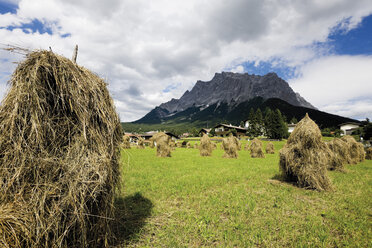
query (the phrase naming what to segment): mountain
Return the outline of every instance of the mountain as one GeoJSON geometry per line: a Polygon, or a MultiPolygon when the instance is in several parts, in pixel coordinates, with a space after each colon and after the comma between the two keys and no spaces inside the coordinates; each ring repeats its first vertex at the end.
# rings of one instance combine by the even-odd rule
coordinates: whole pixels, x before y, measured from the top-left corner
{"type": "Polygon", "coordinates": [[[151,124],[174,125],[185,124],[196,127],[211,126],[221,122],[226,122],[237,125],[248,117],[251,108],[255,109],[260,108],[263,112],[266,108],[279,109],[289,121],[294,117],[298,120],[302,119],[306,113],[322,128],[329,127],[335,127],[344,122],[356,121],[355,120],[319,111],[297,93],[292,90],[286,81],[280,78],[274,73],[270,73],[263,76],[225,72],[220,73],[216,73],[212,80],[207,82],[198,81],[191,91],[186,91],[180,99],[173,99],[156,107],[142,118],[132,123],[135,124],[151,124]]]}
{"type": "Polygon", "coordinates": [[[206,106],[221,102],[225,102],[229,105],[235,105],[252,99],[259,96],[265,99],[274,98],[279,98],[295,106],[315,108],[297,93],[292,90],[286,81],[283,80],[274,73],[269,73],[263,76],[228,72],[223,72],[221,73],[216,73],[212,80],[207,82],[197,81],[195,85],[191,91],[186,91],[180,99],[174,99],[159,106],[160,109],[168,111],[167,113],[159,110],[161,114],[170,115],[183,111],[192,106],[206,106]]]}
{"type": "Polygon", "coordinates": [[[212,104],[207,107],[199,107],[193,106],[185,110],[164,118],[157,118],[154,112],[159,111],[159,106],[141,119],[141,122],[135,122],[135,123],[168,125],[168,126],[188,123],[189,126],[202,127],[209,125],[209,127],[221,122],[238,125],[248,117],[251,108],[255,109],[259,108],[263,111],[267,108],[274,109],[272,110],[279,109],[289,122],[294,117],[298,120],[302,119],[306,113],[322,128],[331,127],[337,127],[339,124],[347,122],[359,122],[357,120],[331,114],[311,108],[295,106],[277,98],[273,98],[265,99],[261,97],[256,97],[252,99],[238,104],[231,108],[226,102],[212,104]]]}

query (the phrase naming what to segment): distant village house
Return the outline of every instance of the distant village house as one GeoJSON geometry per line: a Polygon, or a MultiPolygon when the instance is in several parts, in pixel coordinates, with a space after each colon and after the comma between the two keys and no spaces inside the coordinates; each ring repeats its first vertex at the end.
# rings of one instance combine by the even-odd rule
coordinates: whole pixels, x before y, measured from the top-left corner
{"type": "Polygon", "coordinates": [[[342,132],[341,131],[341,135],[351,135],[353,131],[356,131],[360,126],[360,124],[355,122],[346,122],[348,123],[343,123],[339,125],[342,132]]]}
{"type": "Polygon", "coordinates": [[[226,124],[218,124],[218,125],[214,127],[216,135],[221,137],[226,135],[231,131],[234,129],[237,131],[237,136],[243,136],[245,135],[247,130],[245,128],[226,124]]]}

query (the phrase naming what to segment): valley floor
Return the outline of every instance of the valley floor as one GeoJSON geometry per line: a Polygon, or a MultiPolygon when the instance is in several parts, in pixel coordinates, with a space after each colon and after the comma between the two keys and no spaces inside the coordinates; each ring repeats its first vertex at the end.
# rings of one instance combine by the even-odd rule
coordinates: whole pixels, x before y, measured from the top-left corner
{"type": "Polygon", "coordinates": [[[197,149],[176,148],[171,158],[157,158],[155,149],[147,148],[143,150],[134,148],[122,151],[122,173],[123,177],[122,194],[115,202],[120,220],[114,227],[119,239],[115,245],[129,247],[291,247],[367,247],[372,245],[372,161],[368,160],[357,165],[348,165],[346,173],[328,172],[335,188],[333,192],[320,192],[298,188],[279,179],[278,152],[285,142],[275,142],[276,153],[267,155],[264,159],[250,158],[248,151],[240,150],[238,159],[222,159],[222,149],[215,150],[212,157],[200,157],[197,149]]]}

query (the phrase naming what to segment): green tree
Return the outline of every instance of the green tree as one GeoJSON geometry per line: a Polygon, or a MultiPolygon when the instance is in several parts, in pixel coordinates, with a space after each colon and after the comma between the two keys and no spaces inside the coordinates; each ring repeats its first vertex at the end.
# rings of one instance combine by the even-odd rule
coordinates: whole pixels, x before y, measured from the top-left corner
{"type": "Polygon", "coordinates": [[[267,135],[269,138],[282,140],[281,139],[288,137],[288,128],[279,109],[277,109],[274,111],[268,112],[266,117],[265,119],[266,123],[267,135]]]}
{"type": "Polygon", "coordinates": [[[290,122],[291,124],[294,123],[292,124],[297,124],[298,122],[298,120],[294,117],[293,116],[290,122]]]}

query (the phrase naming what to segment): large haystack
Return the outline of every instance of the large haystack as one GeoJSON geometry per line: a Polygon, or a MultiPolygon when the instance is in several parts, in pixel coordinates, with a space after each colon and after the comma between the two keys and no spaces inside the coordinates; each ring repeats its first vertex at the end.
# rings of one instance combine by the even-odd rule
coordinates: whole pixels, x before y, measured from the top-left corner
{"type": "Polygon", "coordinates": [[[204,134],[200,140],[200,147],[199,145],[200,156],[210,156],[212,155],[213,147],[212,143],[208,135],[204,134]]]}
{"type": "Polygon", "coordinates": [[[228,137],[223,139],[221,146],[221,147],[224,151],[223,158],[238,158],[238,146],[235,140],[235,137],[231,136],[228,137]]]}
{"type": "Polygon", "coordinates": [[[10,81],[10,89],[0,107],[0,247],[106,247],[111,237],[111,224],[113,217],[113,202],[120,175],[118,159],[120,154],[119,148],[122,137],[120,122],[105,82],[95,74],[65,58],[48,51],[38,51],[28,55],[26,60],[18,65],[10,81]]]}
{"type": "Polygon", "coordinates": [[[130,143],[130,137],[126,135],[124,135],[123,138],[123,140],[121,144],[121,148],[125,149],[129,149],[131,148],[130,143]]]}
{"type": "Polygon", "coordinates": [[[250,148],[250,154],[252,158],[265,158],[264,152],[263,151],[263,147],[262,143],[259,139],[255,138],[254,138],[251,143],[250,148]]]}
{"type": "Polygon", "coordinates": [[[365,159],[372,160],[372,147],[370,147],[366,149],[366,154],[365,159]]]}
{"type": "Polygon", "coordinates": [[[341,138],[345,143],[346,143],[348,152],[350,157],[349,165],[350,164],[356,164],[365,160],[365,155],[364,146],[360,143],[357,142],[352,136],[346,135],[341,138]]]}
{"type": "Polygon", "coordinates": [[[143,138],[139,137],[138,136],[137,147],[139,149],[145,149],[145,142],[143,138]]]}
{"type": "Polygon", "coordinates": [[[329,164],[328,169],[333,170],[338,170],[343,171],[344,169],[344,165],[347,164],[351,163],[351,159],[350,154],[348,150],[348,146],[346,142],[339,138],[334,138],[334,139],[326,143],[328,147],[332,152],[333,154],[330,156],[331,160],[329,164]]]}
{"type": "Polygon", "coordinates": [[[272,142],[268,142],[266,145],[266,153],[269,154],[274,154],[275,152],[274,144],[272,142]]]}
{"type": "Polygon", "coordinates": [[[171,137],[166,134],[163,132],[159,132],[152,137],[153,140],[156,145],[157,151],[157,156],[160,157],[171,157],[171,151],[172,149],[170,145],[171,137]]]}
{"type": "Polygon", "coordinates": [[[328,190],[332,189],[331,183],[328,177],[327,172],[329,161],[329,155],[331,152],[322,140],[321,132],[315,122],[311,120],[307,114],[298,124],[288,139],[287,143],[285,145],[280,151],[280,159],[279,166],[283,176],[286,180],[296,182],[301,187],[319,190],[328,190]]]}

